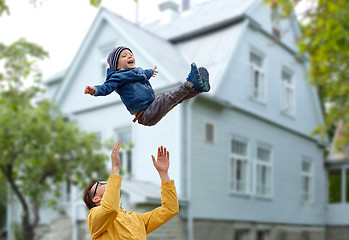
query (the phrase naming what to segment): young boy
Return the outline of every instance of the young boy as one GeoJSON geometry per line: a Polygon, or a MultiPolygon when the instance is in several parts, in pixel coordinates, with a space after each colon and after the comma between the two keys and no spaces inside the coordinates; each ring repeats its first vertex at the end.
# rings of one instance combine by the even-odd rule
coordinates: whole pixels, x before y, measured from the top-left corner
{"type": "Polygon", "coordinates": [[[114,91],[120,95],[122,101],[130,113],[135,115],[133,122],[137,121],[141,124],[147,126],[152,126],[159,122],[172,108],[183,101],[196,96],[202,92],[208,92],[210,88],[208,71],[203,67],[197,68],[194,62],[191,65],[191,70],[185,82],[180,85],[177,89],[160,95],[156,97],[153,89],[149,81],[150,78],[158,73],[156,66],[152,69],[143,69],[139,67],[135,68],[135,59],[131,50],[123,45],[114,49],[109,55],[107,61],[110,68],[107,69],[107,75],[106,80],[102,85],[92,86],[86,86],[85,93],[96,96],[105,96],[114,91]]]}

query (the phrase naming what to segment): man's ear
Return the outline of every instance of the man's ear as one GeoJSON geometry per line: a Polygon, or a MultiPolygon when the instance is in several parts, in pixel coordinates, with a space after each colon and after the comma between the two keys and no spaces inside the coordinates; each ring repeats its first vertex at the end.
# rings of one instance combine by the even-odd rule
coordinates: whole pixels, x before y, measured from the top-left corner
{"type": "Polygon", "coordinates": [[[99,204],[101,200],[101,198],[97,196],[96,196],[95,197],[94,196],[92,200],[96,205],[100,205],[99,204]]]}

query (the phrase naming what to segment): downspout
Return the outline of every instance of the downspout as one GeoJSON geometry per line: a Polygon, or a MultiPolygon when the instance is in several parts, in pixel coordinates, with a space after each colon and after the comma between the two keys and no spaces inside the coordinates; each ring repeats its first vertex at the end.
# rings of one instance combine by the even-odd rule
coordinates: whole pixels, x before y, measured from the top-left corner
{"type": "Polygon", "coordinates": [[[188,200],[187,217],[187,218],[188,240],[194,240],[193,221],[192,209],[191,194],[192,190],[191,192],[192,183],[191,176],[192,176],[191,171],[192,167],[191,162],[191,150],[190,152],[191,146],[191,119],[192,121],[191,111],[193,103],[193,99],[189,99],[188,101],[187,99],[187,109],[186,107],[187,115],[186,123],[187,143],[186,153],[187,171],[187,196],[188,200]]]}

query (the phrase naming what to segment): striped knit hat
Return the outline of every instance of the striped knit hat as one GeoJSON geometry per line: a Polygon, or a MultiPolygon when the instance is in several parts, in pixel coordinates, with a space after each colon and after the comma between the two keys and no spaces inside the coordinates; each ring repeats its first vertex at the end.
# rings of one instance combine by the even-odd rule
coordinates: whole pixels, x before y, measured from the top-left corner
{"type": "Polygon", "coordinates": [[[120,54],[123,50],[128,49],[132,54],[132,51],[128,48],[124,46],[120,46],[112,50],[107,59],[107,61],[109,65],[110,69],[116,71],[117,69],[118,59],[120,55],[120,54]]]}

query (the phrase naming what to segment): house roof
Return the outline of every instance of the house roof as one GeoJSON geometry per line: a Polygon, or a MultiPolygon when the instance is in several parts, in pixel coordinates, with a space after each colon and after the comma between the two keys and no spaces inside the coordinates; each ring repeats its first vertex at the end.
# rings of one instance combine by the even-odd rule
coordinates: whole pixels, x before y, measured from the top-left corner
{"type": "Polygon", "coordinates": [[[142,54],[148,58],[152,62],[157,65],[161,72],[165,71],[165,75],[167,76],[168,83],[171,84],[184,81],[181,79],[177,79],[172,76],[178,76],[179,72],[183,75],[187,74],[189,68],[180,52],[174,47],[172,43],[141,27],[104,8],[105,9],[101,9],[107,13],[108,19],[114,27],[118,29],[118,31],[123,31],[127,32],[128,40],[134,42],[134,46],[140,46],[137,50],[137,54],[142,54]]]}
{"type": "MultiPolygon", "coordinates": [[[[161,201],[161,186],[157,184],[155,184],[151,182],[135,180],[136,179],[125,179],[124,181],[123,179],[121,191],[129,194],[132,195],[134,194],[142,196],[142,198],[137,198],[136,202],[133,203],[145,203],[143,202],[152,203],[160,203],[161,201]]],[[[184,203],[188,200],[178,197],[181,204],[186,204],[184,203]]]]}
{"type": "Polygon", "coordinates": [[[194,36],[206,31],[217,28],[217,25],[224,25],[236,21],[249,11],[258,1],[254,0],[213,0],[201,4],[195,8],[178,15],[170,22],[162,25],[160,20],[156,22],[143,26],[147,29],[166,39],[174,41],[191,36],[194,36]]]}
{"type": "MultiPolygon", "coordinates": [[[[167,85],[177,84],[184,81],[190,69],[190,63],[195,62],[200,66],[204,66],[210,69],[210,79],[219,81],[224,71],[226,64],[218,64],[218,62],[228,62],[232,52],[235,47],[233,35],[237,37],[242,28],[241,24],[236,24],[237,28],[231,33],[230,39],[231,43],[225,46],[229,47],[222,52],[223,56],[219,56],[219,60],[212,58],[204,53],[203,49],[209,46],[217,48],[218,45],[223,46],[222,41],[227,40],[223,35],[218,37],[204,38],[194,44],[188,44],[181,50],[169,40],[173,39],[198,34],[208,30],[217,28],[217,25],[229,23],[231,25],[245,14],[252,5],[259,1],[253,0],[214,0],[202,4],[190,11],[185,12],[169,23],[164,25],[159,22],[149,25],[141,27],[114,13],[102,7],[97,15],[74,60],[71,67],[67,70],[58,73],[44,82],[46,84],[63,79],[61,86],[58,90],[55,97],[58,103],[64,99],[64,93],[70,82],[74,72],[79,70],[73,65],[78,65],[84,50],[98,30],[103,21],[106,21],[118,31],[122,33],[122,37],[133,43],[133,51],[148,58],[150,62],[154,63],[166,78],[162,78],[161,81],[154,81],[154,89],[164,88],[167,85]],[[198,51],[193,51],[192,46],[200,47],[198,51]]],[[[217,83],[211,81],[211,86],[217,86],[217,83]]],[[[214,87],[209,94],[214,94],[215,90],[214,87]]]]}
{"type": "Polygon", "coordinates": [[[337,144],[340,137],[344,134],[343,127],[343,123],[344,122],[340,121],[337,126],[334,138],[333,139],[332,144],[328,158],[327,157],[328,162],[340,162],[344,161],[349,162],[349,147],[345,147],[341,150],[338,149],[336,145],[337,144]]]}
{"type": "Polygon", "coordinates": [[[124,180],[122,184],[122,188],[121,191],[128,192],[134,192],[143,196],[149,199],[161,199],[161,194],[160,189],[162,188],[158,185],[151,182],[132,180],[124,180]]]}
{"type": "Polygon", "coordinates": [[[64,77],[66,74],[68,70],[68,68],[64,68],[64,69],[56,73],[47,79],[46,79],[42,82],[46,85],[49,85],[58,81],[61,81],[64,77]]]}

